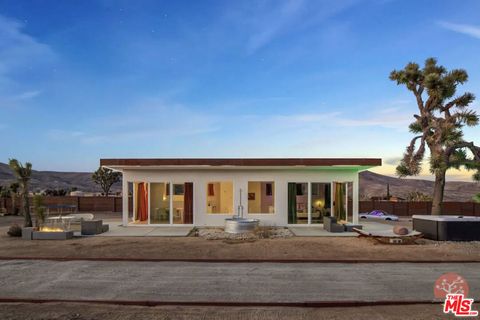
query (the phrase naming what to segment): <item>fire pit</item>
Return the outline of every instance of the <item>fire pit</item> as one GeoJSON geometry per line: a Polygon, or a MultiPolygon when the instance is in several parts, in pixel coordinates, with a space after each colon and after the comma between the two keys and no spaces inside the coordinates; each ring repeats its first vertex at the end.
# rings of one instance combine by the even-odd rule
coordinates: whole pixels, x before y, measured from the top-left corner
{"type": "Polygon", "coordinates": [[[32,240],[63,240],[72,239],[75,231],[69,230],[56,229],[45,227],[37,231],[33,231],[32,234],[32,240]]]}
{"type": "Polygon", "coordinates": [[[35,228],[26,228],[22,229],[22,235],[23,239],[34,240],[63,240],[72,239],[74,234],[74,230],[70,230],[70,219],[66,217],[52,217],[47,220],[45,224],[37,229],[35,228]]]}

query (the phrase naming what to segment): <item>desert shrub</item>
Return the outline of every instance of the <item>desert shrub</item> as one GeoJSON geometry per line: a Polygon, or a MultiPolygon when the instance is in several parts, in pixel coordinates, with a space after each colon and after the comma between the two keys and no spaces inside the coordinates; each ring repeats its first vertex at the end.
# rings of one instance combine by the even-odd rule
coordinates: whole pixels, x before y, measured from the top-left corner
{"type": "Polygon", "coordinates": [[[473,200],[478,203],[480,203],[480,193],[479,193],[477,194],[473,197],[473,200]]]}
{"type": "Polygon", "coordinates": [[[45,218],[46,209],[44,206],[44,197],[41,195],[35,195],[33,199],[34,211],[36,215],[36,226],[38,227],[44,224],[45,218]]]}
{"type": "Polygon", "coordinates": [[[19,225],[15,224],[13,224],[9,229],[7,233],[9,236],[14,237],[21,237],[22,235],[22,229],[19,225]]]}
{"type": "Polygon", "coordinates": [[[406,197],[407,201],[411,201],[415,202],[420,201],[432,201],[432,196],[428,194],[425,194],[421,192],[417,191],[411,191],[413,192],[409,192],[406,197]]]}

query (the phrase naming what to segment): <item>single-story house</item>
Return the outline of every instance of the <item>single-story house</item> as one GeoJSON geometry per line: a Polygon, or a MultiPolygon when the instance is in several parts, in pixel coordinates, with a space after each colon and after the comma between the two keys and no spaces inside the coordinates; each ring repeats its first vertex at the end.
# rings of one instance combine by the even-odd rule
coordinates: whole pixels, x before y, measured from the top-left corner
{"type": "Polygon", "coordinates": [[[324,216],[335,216],[339,220],[358,223],[358,206],[359,172],[382,164],[381,159],[367,158],[276,158],[198,159],[188,158],[186,159],[100,159],[100,165],[123,173],[123,226],[162,225],[223,226],[225,218],[238,214],[246,218],[258,218],[261,224],[276,226],[322,224],[324,216]],[[129,207],[129,195],[133,196],[133,206],[129,207]]]}

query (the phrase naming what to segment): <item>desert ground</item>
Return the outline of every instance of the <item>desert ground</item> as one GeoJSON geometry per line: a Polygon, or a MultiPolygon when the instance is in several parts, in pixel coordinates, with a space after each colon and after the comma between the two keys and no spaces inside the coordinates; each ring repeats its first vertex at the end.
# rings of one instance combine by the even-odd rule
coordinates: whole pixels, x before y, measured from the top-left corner
{"type": "MultiPolygon", "coordinates": [[[[334,261],[357,262],[439,261],[443,262],[454,261],[480,261],[480,242],[438,242],[422,239],[411,245],[384,245],[365,238],[335,237],[299,237],[272,239],[262,239],[254,241],[238,241],[208,240],[197,237],[86,237],[63,241],[25,241],[7,236],[6,232],[12,223],[22,223],[22,217],[0,217],[0,257],[5,263],[10,264],[23,258],[33,259],[32,264],[50,258],[62,260],[134,260],[153,260],[199,260],[282,261],[334,261]]],[[[0,319],[60,319],[64,320],[83,319],[204,319],[403,319],[407,317],[413,319],[449,319],[442,312],[442,304],[384,305],[353,307],[327,307],[317,308],[246,306],[223,307],[219,306],[148,306],[66,302],[31,303],[27,301],[16,303],[3,301],[0,305],[0,319]]],[[[98,218],[108,219],[112,217],[112,213],[96,214],[98,218]]],[[[475,309],[479,310],[479,305],[475,304],[475,309]]]]}
{"type": "MultiPolygon", "coordinates": [[[[0,258],[18,257],[27,258],[95,259],[99,259],[196,260],[302,260],[323,261],[330,260],[353,261],[480,261],[480,242],[439,242],[421,239],[412,245],[383,245],[369,239],[344,237],[298,237],[274,239],[263,239],[255,241],[242,241],[230,242],[219,240],[208,240],[197,237],[86,237],[63,241],[24,241],[18,238],[9,237],[6,233],[10,225],[14,222],[21,224],[22,217],[10,216],[0,217],[0,258]]],[[[107,213],[95,215],[101,218],[111,217],[113,215],[107,213]]]]}

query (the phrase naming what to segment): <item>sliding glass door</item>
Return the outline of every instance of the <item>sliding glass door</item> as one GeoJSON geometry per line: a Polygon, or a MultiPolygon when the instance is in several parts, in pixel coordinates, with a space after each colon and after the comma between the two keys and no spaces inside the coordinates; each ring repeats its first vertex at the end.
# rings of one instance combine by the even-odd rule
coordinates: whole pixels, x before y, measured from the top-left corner
{"type": "Polygon", "coordinates": [[[149,183],[144,182],[134,183],[134,215],[132,223],[137,224],[151,224],[155,225],[170,224],[193,224],[193,183],[189,182],[183,183],[155,182],[149,183]]]}
{"type": "Polygon", "coordinates": [[[288,224],[309,224],[308,195],[308,183],[302,183],[288,183],[288,224]]]}
{"type": "Polygon", "coordinates": [[[331,215],[331,183],[313,182],[303,182],[299,183],[293,182],[288,184],[288,224],[318,224],[323,223],[323,217],[331,215]]]}
{"type": "Polygon", "coordinates": [[[170,224],[170,183],[150,183],[150,224],[170,224]]]}
{"type": "Polygon", "coordinates": [[[353,220],[352,212],[353,212],[353,204],[352,200],[353,196],[353,182],[333,182],[333,216],[339,221],[352,222],[353,220]]]}
{"type": "Polygon", "coordinates": [[[319,224],[323,223],[323,217],[331,215],[331,183],[322,183],[312,182],[311,185],[311,220],[310,220],[312,224],[319,224]]]}
{"type": "Polygon", "coordinates": [[[172,220],[173,224],[193,224],[193,183],[186,183],[180,184],[174,183],[173,185],[172,216],[172,220]]]}

